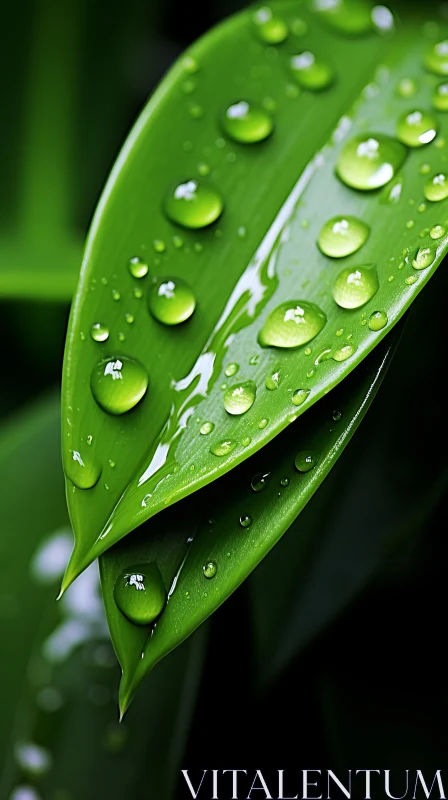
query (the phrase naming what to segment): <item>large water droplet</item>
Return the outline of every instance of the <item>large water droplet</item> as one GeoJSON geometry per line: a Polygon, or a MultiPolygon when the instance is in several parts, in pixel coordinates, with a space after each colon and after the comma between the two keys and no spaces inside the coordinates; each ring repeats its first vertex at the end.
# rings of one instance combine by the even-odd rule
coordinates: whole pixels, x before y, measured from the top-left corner
{"type": "Polygon", "coordinates": [[[97,342],[103,342],[107,340],[109,336],[109,330],[106,326],[101,323],[94,323],[91,328],[90,334],[92,339],[97,342]]]}
{"type": "Polygon", "coordinates": [[[433,107],[439,111],[448,111],[448,82],[441,82],[436,88],[434,92],[432,98],[433,107]]]}
{"type": "Polygon", "coordinates": [[[366,241],[370,233],[370,229],[368,225],[359,219],[353,216],[336,216],[327,221],[321,229],[318,239],[318,245],[322,252],[329,257],[338,258],[347,256],[359,250],[366,241]]]}
{"type": "Polygon", "coordinates": [[[425,269],[432,265],[434,261],[435,255],[434,250],[429,247],[421,247],[417,252],[413,260],[412,264],[415,270],[420,270],[425,269]]]}
{"type": "Polygon", "coordinates": [[[336,170],[339,177],[344,183],[353,188],[364,191],[369,191],[382,187],[392,179],[406,158],[406,149],[401,143],[391,137],[384,134],[365,134],[357,136],[346,143],[339,154],[336,170]]]}
{"type": "Polygon", "coordinates": [[[240,415],[246,413],[252,406],[255,400],[256,394],[256,384],[252,381],[247,381],[236,384],[228,388],[224,395],[224,407],[229,414],[236,415],[240,415]]]}
{"type": "Polygon", "coordinates": [[[372,266],[359,266],[347,268],[340,272],[335,280],[332,291],[334,299],[339,306],[346,309],[356,309],[366,304],[376,293],[379,287],[379,283],[376,269],[372,266]]]}
{"type": "Polygon", "coordinates": [[[259,493],[265,489],[270,476],[270,472],[265,473],[258,473],[252,478],[251,483],[251,487],[253,491],[259,493]]]}
{"type": "Polygon", "coordinates": [[[382,329],[386,326],[388,321],[388,317],[385,311],[376,311],[371,314],[369,318],[368,324],[370,331],[378,331],[382,329]]]}
{"type": "Polygon", "coordinates": [[[148,266],[146,262],[141,258],[136,256],[131,258],[128,263],[128,268],[131,275],[135,278],[140,279],[146,276],[148,272],[148,266]]]}
{"type": "Polygon", "coordinates": [[[180,278],[168,277],[159,280],[151,286],[148,296],[148,307],[153,317],[160,322],[170,326],[177,325],[184,322],[191,317],[195,309],[196,301],[193,291],[187,283],[180,278]]]}
{"type": "Polygon", "coordinates": [[[326,63],[316,59],[315,55],[308,50],[298,55],[292,57],[290,61],[290,66],[292,74],[301,87],[307,90],[314,91],[319,91],[328,87],[334,81],[334,73],[332,68],[326,63]]]}
{"type": "Polygon", "coordinates": [[[217,566],[216,562],[212,561],[208,561],[203,567],[203,574],[205,578],[210,579],[214,578],[217,572],[217,566]]]}
{"type": "Polygon", "coordinates": [[[262,42],[273,45],[283,43],[288,36],[288,28],[286,22],[281,18],[274,15],[269,7],[261,7],[253,15],[253,22],[258,36],[262,42]]]}
{"type": "Polygon", "coordinates": [[[352,356],[356,351],[356,347],[352,345],[345,345],[332,353],[332,359],[337,362],[342,362],[346,360],[352,356]]]}
{"type": "Polygon", "coordinates": [[[210,451],[213,455],[220,457],[230,454],[236,446],[236,441],[225,439],[218,442],[211,446],[210,451]]]}
{"type": "Polygon", "coordinates": [[[121,356],[114,358],[110,358],[100,361],[94,369],[91,376],[91,390],[96,401],[103,410],[114,415],[120,415],[127,412],[136,406],[144,396],[148,387],[148,375],[144,367],[137,361],[126,356],[121,356]]]}
{"type": "Polygon", "coordinates": [[[435,74],[443,76],[448,75],[448,39],[435,44],[426,52],[424,62],[426,67],[435,74]]]}
{"type": "Polygon", "coordinates": [[[163,610],[166,600],[166,591],[161,574],[156,563],[152,562],[129,567],[122,572],[117,579],[114,586],[114,600],[119,609],[129,621],[136,625],[143,626],[148,625],[156,619],[163,610]]]}
{"type": "Polygon", "coordinates": [[[309,342],[322,330],[326,323],[327,319],[323,311],[316,304],[303,300],[291,300],[283,303],[273,310],[266,319],[258,338],[261,345],[266,347],[271,346],[282,348],[294,348],[309,342]]]}
{"type": "Polygon", "coordinates": [[[199,229],[210,225],[219,218],[223,210],[223,202],[221,197],[215,189],[208,185],[193,179],[180,184],[172,191],[168,195],[165,201],[165,211],[170,220],[186,228],[193,229],[199,229]]]}
{"type": "Polygon", "coordinates": [[[89,489],[96,485],[102,473],[102,468],[100,463],[88,453],[73,450],[69,450],[64,458],[64,467],[65,473],[69,480],[79,489],[89,489]]]}
{"type": "Polygon", "coordinates": [[[444,173],[439,173],[432,178],[425,184],[424,193],[426,199],[432,202],[438,202],[447,198],[448,196],[448,179],[444,173]]]}
{"type": "Polygon", "coordinates": [[[413,148],[420,147],[431,142],[436,137],[438,126],[437,120],[430,114],[426,112],[418,110],[414,110],[401,116],[397,124],[396,130],[398,139],[406,145],[413,148]]]}
{"type": "Polygon", "coordinates": [[[357,36],[369,32],[372,28],[370,4],[361,0],[315,0],[314,7],[330,26],[340,32],[350,36],[357,36]]]}
{"type": "Polygon", "coordinates": [[[267,138],[273,131],[274,125],[272,116],[261,106],[243,100],[229,106],[224,113],[222,120],[222,126],[226,134],[232,139],[240,143],[250,144],[260,142],[267,138]]]}
{"type": "Polygon", "coordinates": [[[295,459],[295,467],[299,472],[306,473],[313,469],[316,464],[318,459],[318,455],[314,451],[308,450],[303,450],[298,453],[295,459]]]}

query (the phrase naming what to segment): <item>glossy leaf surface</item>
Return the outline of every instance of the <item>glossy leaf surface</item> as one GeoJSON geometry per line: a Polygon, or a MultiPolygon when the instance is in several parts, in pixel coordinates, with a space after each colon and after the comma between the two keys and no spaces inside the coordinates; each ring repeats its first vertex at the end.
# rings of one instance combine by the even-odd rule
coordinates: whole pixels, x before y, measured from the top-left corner
{"type": "MultiPolygon", "coordinates": [[[[353,375],[311,411],[252,458],[242,464],[220,481],[218,494],[214,485],[175,505],[106,552],[100,559],[103,594],[112,639],[123,670],[120,692],[120,705],[123,713],[145,673],[197,628],[242,582],[274,545],[291,524],[324,479],[341,453],[363,417],[380,384],[393,352],[393,345],[386,340],[353,375]],[[132,564],[143,564],[157,562],[164,579],[168,595],[167,605],[152,630],[132,625],[118,609],[114,599],[114,587],[119,576],[132,564]]],[[[271,591],[267,580],[265,592],[271,591]]]]}
{"type": "MultiPolygon", "coordinates": [[[[155,513],[215,479],[258,450],[346,376],[366,356],[397,321],[434,272],[446,249],[445,204],[424,201],[425,184],[444,169],[446,124],[443,112],[437,115],[437,134],[430,144],[408,150],[394,138],[398,119],[406,112],[429,107],[437,78],[426,73],[422,61],[430,43],[422,36],[421,21],[408,18],[393,32],[346,39],[328,21],[295,0],[277,3],[276,11],[287,23],[289,35],[280,46],[263,46],[250,11],[239,15],[208,34],[173,68],[140,117],[111,175],[92,226],[68,336],[64,382],[64,461],[69,477],[79,458],[97,480],[92,489],[78,488],[68,479],[68,498],[77,544],[65,578],[65,586],[94,558],[155,513]],[[150,378],[144,398],[128,413],[105,413],[96,403],[90,391],[91,374],[105,358],[110,377],[123,356],[138,360],[150,378]],[[180,326],[164,325],[148,313],[147,296],[153,276],[187,280],[198,303],[193,316],[180,326]],[[265,344],[274,341],[266,332],[272,312],[285,302],[300,308],[318,308],[321,322],[312,341],[297,348],[260,347],[259,334],[265,344]],[[245,100],[271,109],[275,131],[264,140],[254,145],[236,142],[222,133],[222,112],[245,100]],[[363,249],[341,260],[325,256],[315,245],[323,225],[338,213],[361,219],[371,230],[363,249]],[[183,229],[169,220],[177,215],[166,199],[177,185],[184,200],[193,183],[207,203],[218,191],[224,210],[221,217],[204,229],[183,229]],[[355,184],[339,154],[355,138],[368,161],[378,148],[385,167],[372,185],[387,184],[383,190],[360,192],[346,186],[334,172],[355,184]],[[299,92],[290,60],[299,52],[330,58],[335,80],[323,92],[299,92]],[[360,268],[377,271],[356,307],[336,304],[331,293],[335,279],[344,268],[348,279],[360,268]],[[255,399],[245,414],[234,416],[224,409],[223,391],[239,382],[255,384],[255,399]],[[128,265],[132,257],[149,266],[146,277],[134,278],[128,265]],[[400,81],[411,76],[417,88],[412,100],[400,93],[400,81]],[[90,337],[93,325],[104,325],[109,335],[101,342],[90,337]],[[278,389],[270,392],[265,383],[278,374],[278,389]],[[212,432],[201,435],[204,424],[212,432]]],[[[219,202],[208,218],[201,205],[207,223],[219,216],[219,202]]]]}

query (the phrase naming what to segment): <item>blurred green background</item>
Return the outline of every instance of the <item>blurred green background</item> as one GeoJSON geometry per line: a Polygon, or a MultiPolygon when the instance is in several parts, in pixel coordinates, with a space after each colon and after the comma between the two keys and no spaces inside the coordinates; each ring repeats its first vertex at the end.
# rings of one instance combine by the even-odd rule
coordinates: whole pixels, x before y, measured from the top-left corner
{"type": "Polygon", "coordinates": [[[325,484],[272,554],[209,623],[158,667],[138,695],[124,724],[118,726],[116,704],[118,672],[102,614],[96,567],[89,569],[58,606],[54,598],[71,542],[59,455],[59,387],[65,329],[87,227],[108,171],[129,128],[150,92],[179,53],[213,24],[246,4],[233,0],[217,0],[195,5],[173,0],[94,0],[28,0],[5,8],[1,52],[3,81],[2,176],[0,191],[0,335],[3,343],[0,400],[0,605],[2,708],[0,719],[0,798],[68,800],[141,796],[160,800],[189,797],[179,768],[303,769],[399,768],[436,770],[445,766],[448,741],[445,720],[448,698],[442,649],[445,622],[446,518],[445,400],[439,384],[444,346],[429,335],[434,325],[434,308],[444,291],[443,267],[412,310],[394,364],[365,422],[325,484]]]}

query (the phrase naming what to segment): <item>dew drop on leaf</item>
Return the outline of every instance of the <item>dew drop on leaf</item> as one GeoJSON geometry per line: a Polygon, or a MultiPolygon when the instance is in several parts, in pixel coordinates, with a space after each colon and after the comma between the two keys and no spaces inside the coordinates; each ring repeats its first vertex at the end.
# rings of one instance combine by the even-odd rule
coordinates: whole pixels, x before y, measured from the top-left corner
{"type": "Polygon", "coordinates": [[[141,363],[126,356],[118,356],[100,361],[93,370],[90,383],[93,396],[100,407],[105,411],[113,415],[120,415],[129,411],[137,405],[144,396],[147,390],[149,381],[147,372],[141,363]]]}
{"type": "Polygon", "coordinates": [[[437,120],[433,115],[423,111],[417,110],[413,110],[401,116],[397,123],[396,131],[398,139],[404,144],[413,148],[420,147],[429,143],[436,137],[438,126],[437,120]]]}
{"type": "Polygon", "coordinates": [[[262,42],[273,45],[280,44],[286,40],[288,36],[288,27],[285,21],[281,18],[274,15],[269,7],[261,7],[254,13],[252,18],[258,37],[262,42]]]}
{"type": "Polygon", "coordinates": [[[131,566],[123,571],[118,577],[114,586],[114,599],[117,606],[126,618],[135,625],[143,626],[148,625],[160,615],[166,603],[166,590],[158,567],[155,562],[131,566]]]}
{"type": "Polygon", "coordinates": [[[445,227],[441,225],[434,225],[430,230],[430,236],[433,240],[437,240],[441,238],[445,235],[446,231],[445,227]]]}
{"type": "Polygon", "coordinates": [[[232,363],[227,366],[225,370],[225,374],[227,377],[231,377],[238,373],[239,367],[240,366],[236,363],[232,363]]]}
{"type": "Polygon", "coordinates": [[[428,70],[437,75],[444,76],[448,75],[448,39],[435,44],[425,53],[424,64],[428,70]]]}
{"type": "Polygon", "coordinates": [[[175,189],[168,194],[165,200],[165,211],[169,219],[173,222],[188,229],[198,229],[209,226],[219,218],[223,210],[223,201],[218,192],[213,187],[194,179],[192,179],[178,185],[175,189]]]}
{"type": "Polygon", "coordinates": [[[211,446],[210,451],[213,455],[220,457],[230,454],[234,449],[236,445],[236,441],[225,439],[215,443],[211,446]]]}
{"type": "Polygon", "coordinates": [[[416,270],[420,270],[428,268],[434,262],[435,254],[431,247],[421,247],[417,252],[413,260],[412,265],[416,270]]]}
{"type": "Polygon", "coordinates": [[[376,269],[372,266],[365,266],[349,267],[340,272],[334,282],[332,291],[334,300],[341,308],[350,309],[354,309],[359,308],[366,304],[378,291],[379,285],[376,269]]]}
{"type": "Polygon", "coordinates": [[[316,304],[303,300],[293,300],[282,303],[269,314],[259,334],[259,343],[265,347],[272,346],[282,348],[294,348],[310,342],[325,326],[327,319],[325,314],[316,304]]]}
{"type": "Polygon", "coordinates": [[[402,78],[399,82],[397,86],[397,94],[402,97],[407,98],[413,97],[416,93],[417,89],[417,84],[415,80],[411,78],[402,78]]]}
{"type": "Polygon", "coordinates": [[[426,199],[432,202],[438,202],[447,198],[448,196],[448,181],[446,176],[444,173],[440,173],[432,177],[425,185],[424,194],[426,199]]]}
{"type": "Polygon", "coordinates": [[[158,321],[166,325],[173,326],[184,322],[192,316],[196,306],[196,300],[193,292],[191,288],[183,279],[175,277],[168,277],[159,280],[151,286],[148,295],[148,307],[153,317],[158,321]]]}
{"type": "Polygon", "coordinates": [[[109,330],[106,326],[101,323],[94,323],[91,328],[90,334],[92,339],[97,342],[103,342],[107,340],[109,336],[109,330]]]}
{"type": "Polygon", "coordinates": [[[258,473],[252,478],[251,483],[251,487],[253,491],[259,493],[265,489],[270,476],[270,471],[265,473],[258,473]]]}
{"type": "Polygon", "coordinates": [[[202,424],[200,428],[200,434],[205,435],[207,435],[211,433],[214,429],[214,423],[207,421],[202,424]]]}
{"type": "Polygon", "coordinates": [[[225,133],[234,141],[245,144],[250,144],[260,142],[264,140],[272,133],[274,126],[273,119],[270,113],[261,106],[242,100],[229,106],[223,115],[221,124],[225,133]]]}
{"type": "Polygon", "coordinates": [[[309,390],[301,388],[294,391],[292,395],[292,402],[295,406],[299,406],[303,404],[311,392],[309,390]]]}
{"type": "Polygon", "coordinates": [[[434,91],[432,98],[432,102],[435,109],[443,112],[448,110],[448,82],[443,82],[438,85],[434,91]]]}
{"type": "Polygon", "coordinates": [[[356,352],[356,348],[352,345],[345,345],[333,352],[332,357],[334,361],[338,362],[342,362],[346,360],[352,356],[356,352]]]}
{"type": "Polygon", "coordinates": [[[269,421],[267,418],[262,418],[259,422],[258,424],[258,428],[261,430],[265,429],[267,426],[269,421]]]}
{"type": "Polygon", "coordinates": [[[319,234],[318,243],[320,250],[326,255],[330,257],[337,258],[345,257],[359,250],[366,241],[370,232],[369,226],[361,220],[352,216],[336,216],[327,221],[323,226],[319,234]]]}
{"type": "Polygon", "coordinates": [[[280,479],[280,485],[284,488],[288,487],[290,483],[290,480],[288,476],[285,476],[280,479]]]}
{"type": "Polygon", "coordinates": [[[368,324],[370,331],[378,331],[382,329],[387,325],[388,319],[387,315],[385,311],[376,311],[371,314],[369,318],[368,324]]]}
{"type": "Polygon", "coordinates": [[[241,527],[246,528],[250,527],[250,526],[252,522],[252,518],[251,516],[247,514],[242,514],[239,519],[239,523],[241,527]]]}
{"type": "Polygon", "coordinates": [[[217,572],[217,566],[216,562],[212,561],[210,561],[203,565],[203,574],[205,578],[210,579],[214,578],[217,572]]]}
{"type": "Polygon", "coordinates": [[[309,450],[303,450],[298,453],[295,459],[295,466],[298,471],[304,473],[308,472],[314,468],[317,462],[318,458],[317,454],[313,451],[309,450]]]}
{"type": "Polygon", "coordinates": [[[252,406],[255,400],[256,394],[256,384],[252,381],[247,381],[233,385],[226,390],[224,396],[224,406],[227,412],[232,415],[240,415],[246,413],[252,406]]]}
{"type": "Polygon", "coordinates": [[[148,265],[144,260],[137,256],[136,256],[129,259],[128,266],[129,271],[131,275],[135,278],[140,279],[146,276],[148,272],[148,265]]]}
{"type": "Polygon", "coordinates": [[[311,91],[320,91],[327,88],[334,81],[334,73],[332,68],[325,62],[318,60],[312,52],[306,51],[298,55],[292,56],[290,62],[291,73],[297,82],[303,89],[311,91]]]}
{"type": "Polygon", "coordinates": [[[280,373],[277,371],[271,374],[266,378],[265,385],[268,390],[271,391],[278,389],[279,385],[280,373]]]}
{"type": "Polygon", "coordinates": [[[102,473],[102,467],[98,460],[91,456],[90,453],[86,454],[76,450],[69,450],[64,461],[64,470],[67,477],[78,489],[89,489],[96,485],[102,473]]]}
{"type": "Polygon", "coordinates": [[[384,186],[393,178],[405,159],[406,155],[406,148],[399,141],[385,134],[366,134],[356,136],[345,144],[339,154],[336,169],[337,174],[344,183],[352,188],[364,191],[370,191],[384,186]]]}

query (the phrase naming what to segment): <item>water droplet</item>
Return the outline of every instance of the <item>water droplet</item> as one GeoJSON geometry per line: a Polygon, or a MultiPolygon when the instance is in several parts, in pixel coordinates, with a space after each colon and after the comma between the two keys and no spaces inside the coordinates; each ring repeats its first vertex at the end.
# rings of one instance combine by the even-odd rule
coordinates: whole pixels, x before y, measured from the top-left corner
{"type": "Polygon", "coordinates": [[[391,137],[384,134],[365,134],[357,136],[345,144],[339,154],[336,171],[341,180],[347,185],[358,190],[369,191],[379,188],[387,184],[394,176],[406,158],[406,149],[401,143],[391,137]]]}
{"type": "Polygon", "coordinates": [[[189,114],[193,119],[199,119],[203,116],[204,112],[202,106],[197,103],[191,103],[188,108],[189,114]]]}
{"type": "Polygon", "coordinates": [[[425,65],[428,70],[437,75],[445,76],[448,75],[448,39],[435,44],[426,52],[424,60],[425,65]]]}
{"type": "Polygon", "coordinates": [[[441,225],[435,225],[430,231],[430,236],[433,240],[437,240],[441,238],[445,235],[446,231],[445,227],[441,225]]]}
{"type": "Polygon", "coordinates": [[[223,210],[223,202],[221,197],[215,189],[208,185],[196,180],[189,180],[184,183],[180,184],[172,191],[168,195],[165,201],[165,211],[171,221],[189,229],[199,229],[210,225],[219,218],[223,210]]]}
{"type": "Polygon", "coordinates": [[[448,111],[448,82],[441,82],[436,88],[433,93],[432,97],[432,101],[433,107],[439,111],[448,111]]]}
{"type": "Polygon", "coordinates": [[[385,311],[376,311],[371,314],[369,318],[368,326],[371,331],[378,331],[382,329],[387,325],[388,321],[387,315],[385,311]]]}
{"type": "Polygon", "coordinates": [[[117,289],[113,289],[111,293],[114,301],[119,301],[121,296],[119,291],[117,289]]]}
{"type": "Polygon", "coordinates": [[[425,269],[432,265],[434,261],[435,255],[434,250],[430,247],[421,247],[417,252],[415,257],[412,263],[414,269],[419,270],[425,269]]]}
{"type": "Polygon", "coordinates": [[[252,381],[248,381],[233,385],[227,389],[224,395],[224,406],[227,412],[232,415],[240,415],[246,413],[252,406],[255,400],[256,394],[256,384],[252,381]]]}
{"type": "Polygon", "coordinates": [[[269,7],[261,7],[253,15],[252,19],[259,38],[262,42],[273,45],[280,44],[285,41],[288,36],[288,28],[286,22],[282,19],[274,15],[269,7]]]}
{"type": "Polygon", "coordinates": [[[273,310],[266,319],[258,338],[261,345],[265,347],[270,346],[282,348],[294,348],[307,343],[316,337],[326,324],[327,318],[323,311],[316,304],[303,300],[291,300],[283,303],[273,310]]]}
{"type": "Polygon", "coordinates": [[[407,285],[411,285],[415,283],[418,279],[419,278],[415,275],[410,275],[412,276],[408,276],[405,280],[405,282],[407,285]]]}
{"type": "Polygon", "coordinates": [[[186,56],[183,60],[183,67],[185,71],[191,74],[194,74],[199,71],[199,65],[197,61],[194,57],[190,56],[186,56]]]}
{"type": "Polygon", "coordinates": [[[266,378],[265,385],[268,390],[272,391],[278,389],[279,385],[279,382],[280,374],[278,371],[274,372],[266,378]]]}
{"type": "Polygon", "coordinates": [[[299,406],[303,404],[309,395],[310,391],[306,389],[298,389],[293,392],[292,398],[292,402],[295,406],[299,406]]]}
{"type": "Polygon", "coordinates": [[[100,361],[92,372],[90,384],[93,395],[99,406],[105,411],[114,415],[119,415],[127,412],[136,406],[144,396],[148,387],[148,375],[144,367],[137,361],[126,356],[115,357],[100,361]]]}
{"type": "Polygon", "coordinates": [[[135,287],[133,290],[133,296],[137,299],[141,299],[143,295],[142,289],[139,287],[135,287]]]}
{"type": "Polygon", "coordinates": [[[129,271],[131,275],[135,278],[140,279],[146,276],[148,272],[148,265],[144,260],[137,256],[136,256],[129,259],[128,266],[129,271]]]}
{"type": "Polygon", "coordinates": [[[359,308],[367,303],[378,292],[379,284],[376,269],[372,266],[367,266],[350,267],[343,270],[339,274],[335,280],[332,291],[335,302],[341,307],[347,309],[354,309],[359,308]]]}
{"type": "Polygon", "coordinates": [[[318,458],[317,454],[313,451],[309,450],[303,450],[298,453],[295,459],[295,467],[299,472],[306,473],[313,469],[317,462],[318,458]]]}
{"type": "Polygon", "coordinates": [[[413,148],[422,146],[431,142],[436,137],[438,126],[437,119],[426,111],[414,110],[401,116],[398,121],[396,129],[398,139],[404,144],[413,148]]]}
{"type": "Polygon", "coordinates": [[[204,422],[200,428],[200,433],[203,435],[207,435],[211,433],[214,429],[215,425],[211,422],[204,422]]]}
{"type": "Polygon", "coordinates": [[[318,246],[325,255],[335,258],[345,257],[359,250],[366,241],[370,232],[369,226],[358,218],[351,216],[336,216],[327,221],[321,229],[318,239],[318,246]]]}
{"type": "Polygon", "coordinates": [[[352,356],[356,351],[356,347],[350,345],[346,345],[333,352],[332,356],[333,360],[337,362],[341,362],[346,360],[352,356]]]}
{"type": "Polygon", "coordinates": [[[109,459],[108,463],[111,468],[115,468],[115,462],[113,460],[109,459]]]}
{"type": "Polygon", "coordinates": [[[328,87],[334,81],[334,74],[333,70],[327,63],[317,60],[313,53],[306,51],[298,55],[292,57],[290,61],[291,72],[298,84],[304,89],[312,91],[319,91],[328,87]]]}
{"type": "Polygon", "coordinates": [[[432,178],[425,184],[424,193],[426,199],[432,202],[438,202],[447,198],[448,196],[448,181],[446,175],[443,173],[439,173],[432,178]]]}
{"type": "Polygon", "coordinates": [[[241,515],[239,519],[239,524],[244,528],[249,528],[252,522],[252,517],[247,514],[243,514],[245,515],[241,515]]]}
{"type": "Polygon", "coordinates": [[[237,443],[229,439],[225,439],[220,441],[216,443],[210,448],[210,452],[214,455],[221,457],[230,454],[234,449],[237,443]]]}
{"type": "Polygon", "coordinates": [[[166,603],[166,590],[158,567],[155,562],[128,567],[117,578],[114,587],[114,599],[117,606],[126,618],[135,625],[143,626],[148,625],[160,615],[166,603]]]}
{"type": "Polygon", "coordinates": [[[370,5],[362,0],[359,2],[356,0],[315,0],[314,7],[330,26],[341,33],[351,36],[358,36],[368,32],[372,29],[371,12],[370,5]]]}
{"type": "Polygon", "coordinates": [[[88,454],[75,450],[69,450],[64,459],[64,467],[65,473],[69,480],[79,489],[89,489],[96,485],[102,473],[102,468],[100,463],[93,457],[88,454]]]}
{"type": "Polygon", "coordinates": [[[225,370],[225,374],[228,378],[233,376],[237,373],[239,369],[239,365],[235,363],[232,363],[227,366],[225,370]]]}
{"type": "Polygon", "coordinates": [[[148,297],[148,307],[153,317],[160,322],[166,325],[173,326],[184,322],[190,318],[195,310],[196,300],[192,290],[188,284],[180,278],[170,277],[161,279],[151,286],[148,297]]]}
{"type": "Polygon", "coordinates": [[[214,578],[217,572],[217,566],[216,562],[212,561],[210,561],[203,565],[203,574],[205,578],[210,579],[214,578]]]}
{"type": "Polygon", "coordinates": [[[163,240],[156,239],[153,243],[154,250],[158,253],[164,253],[166,249],[166,245],[164,241],[163,240]]]}
{"type": "Polygon", "coordinates": [[[261,430],[265,429],[267,427],[268,423],[268,419],[267,418],[263,418],[259,421],[258,426],[258,428],[261,430]]]}
{"type": "Polygon", "coordinates": [[[90,335],[91,333],[91,338],[95,341],[99,342],[103,342],[107,340],[109,336],[109,330],[106,326],[101,323],[94,323],[91,328],[90,335]]]}
{"type": "Polygon", "coordinates": [[[333,410],[332,417],[333,421],[338,422],[342,419],[342,412],[338,411],[340,410],[335,410],[334,412],[333,410]]]}
{"type": "Polygon", "coordinates": [[[134,320],[134,316],[130,313],[126,313],[125,315],[125,319],[128,324],[133,324],[134,320]]]}
{"type": "Polygon", "coordinates": [[[258,473],[252,478],[251,483],[251,487],[254,492],[260,492],[265,489],[270,476],[270,472],[265,473],[258,473]]]}
{"type": "Polygon", "coordinates": [[[274,126],[273,118],[262,106],[243,100],[229,106],[226,110],[222,118],[222,126],[226,134],[232,139],[240,143],[248,144],[260,142],[264,140],[272,133],[274,126]]]}
{"type": "Polygon", "coordinates": [[[289,486],[290,482],[290,480],[288,476],[285,476],[280,479],[280,485],[285,488],[289,486]]]}
{"type": "Polygon", "coordinates": [[[402,97],[407,98],[414,96],[417,90],[417,84],[415,80],[411,78],[402,78],[399,82],[397,86],[397,94],[402,97]]]}

